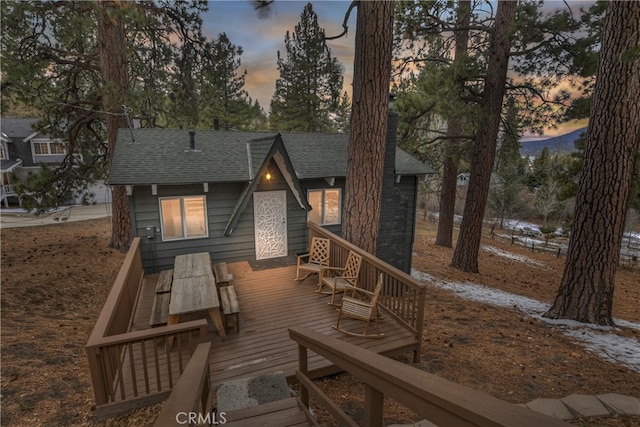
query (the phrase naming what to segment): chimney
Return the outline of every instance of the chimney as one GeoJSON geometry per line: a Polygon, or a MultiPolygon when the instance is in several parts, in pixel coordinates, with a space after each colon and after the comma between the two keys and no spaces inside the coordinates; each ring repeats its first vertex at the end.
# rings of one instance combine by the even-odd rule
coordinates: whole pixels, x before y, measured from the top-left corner
{"type": "Polygon", "coordinates": [[[195,131],[189,131],[190,141],[190,147],[189,147],[191,151],[194,151],[195,149],[195,131]]]}
{"type": "Polygon", "coordinates": [[[389,98],[387,121],[386,146],[383,172],[380,217],[380,226],[375,256],[405,272],[410,272],[413,239],[410,224],[412,224],[411,217],[408,216],[409,210],[412,206],[396,186],[395,166],[397,138],[398,115],[393,109],[393,103],[396,93],[392,92],[389,98]]]}

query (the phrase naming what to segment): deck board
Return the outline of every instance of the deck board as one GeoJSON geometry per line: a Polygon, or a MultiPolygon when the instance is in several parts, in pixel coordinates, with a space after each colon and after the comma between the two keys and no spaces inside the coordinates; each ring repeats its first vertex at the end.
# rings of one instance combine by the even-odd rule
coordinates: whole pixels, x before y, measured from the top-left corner
{"type": "MultiPolygon", "coordinates": [[[[298,365],[297,343],[289,339],[288,328],[292,326],[303,326],[315,331],[352,343],[375,352],[389,355],[406,353],[415,343],[415,336],[386,315],[379,323],[385,336],[381,338],[363,338],[347,336],[332,328],[337,319],[336,307],[328,304],[330,296],[315,293],[317,281],[310,278],[301,282],[295,281],[296,270],[293,266],[253,271],[247,262],[227,263],[228,270],[233,276],[233,281],[240,308],[240,334],[234,329],[229,329],[226,342],[221,340],[212,322],[208,320],[208,336],[212,343],[210,365],[213,390],[221,382],[280,371],[284,372],[288,380],[292,380],[298,365]]],[[[138,303],[130,330],[150,329],[149,320],[158,274],[144,276],[138,303]]],[[[338,371],[330,362],[310,351],[308,364],[312,377],[321,376],[338,371]]],[[[345,318],[343,326],[359,331],[363,328],[363,323],[345,318]]],[[[134,357],[139,384],[145,379],[141,370],[141,355],[134,357]]],[[[186,316],[181,321],[193,320],[208,317],[205,313],[186,316]]],[[[152,357],[149,350],[146,357],[152,357]]]]}

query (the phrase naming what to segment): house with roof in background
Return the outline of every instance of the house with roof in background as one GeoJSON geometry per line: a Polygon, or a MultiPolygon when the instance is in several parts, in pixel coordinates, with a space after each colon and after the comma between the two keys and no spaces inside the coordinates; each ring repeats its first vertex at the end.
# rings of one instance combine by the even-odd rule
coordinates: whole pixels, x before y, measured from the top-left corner
{"type": "MultiPolygon", "coordinates": [[[[33,130],[39,119],[35,118],[15,118],[1,117],[0,122],[0,162],[1,166],[0,181],[1,192],[0,201],[5,208],[9,207],[9,203],[20,205],[20,201],[14,187],[14,177],[25,178],[31,173],[38,174],[42,165],[54,167],[62,163],[68,153],[68,142],[54,137],[44,131],[33,130]]],[[[93,196],[92,203],[102,203],[111,201],[110,191],[101,181],[91,186],[89,190],[93,196]]],[[[80,200],[71,199],[68,204],[79,204],[80,200]]],[[[81,161],[83,156],[74,154],[81,161]]]]}
{"type": "Polygon", "coordinates": [[[0,119],[0,139],[1,143],[0,154],[1,167],[0,182],[2,189],[0,201],[8,208],[10,200],[20,203],[12,182],[12,173],[24,177],[29,173],[37,173],[41,164],[53,165],[60,164],[67,154],[67,144],[62,140],[54,139],[46,133],[34,130],[34,126],[38,122],[37,118],[4,118],[0,119]]]}
{"type": "MultiPolygon", "coordinates": [[[[342,227],[342,213],[348,154],[349,134],[250,132],[235,132],[214,130],[120,129],[107,184],[126,186],[130,207],[133,234],[142,238],[141,252],[144,268],[153,272],[173,268],[175,255],[196,252],[210,252],[213,260],[227,262],[285,257],[304,251],[308,246],[308,221],[312,221],[339,235],[342,227]]],[[[383,189],[382,229],[378,257],[405,271],[410,271],[419,180],[435,171],[396,146],[395,131],[388,133],[387,153],[383,189]]]]}

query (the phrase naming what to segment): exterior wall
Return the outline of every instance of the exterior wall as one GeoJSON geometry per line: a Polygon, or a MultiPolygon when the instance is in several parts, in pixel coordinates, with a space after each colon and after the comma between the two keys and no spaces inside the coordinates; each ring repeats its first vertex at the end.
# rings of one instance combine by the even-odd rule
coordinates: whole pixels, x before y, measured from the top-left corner
{"type": "Polygon", "coordinates": [[[415,176],[401,178],[399,183],[396,182],[395,168],[396,140],[396,132],[398,120],[398,115],[390,110],[388,117],[388,123],[383,174],[380,216],[380,225],[379,234],[377,239],[376,256],[386,262],[410,274],[413,249],[417,186],[417,180],[415,176]]]}
{"type": "Polygon", "coordinates": [[[381,210],[380,227],[376,256],[403,271],[410,273],[411,269],[416,216],[417,176],[402,176],[399,184],[395,184],[392,190],[385,193],[383,197],[383,209],[381,210]]]}
{"type": "MultiPolygon", "coordinates": [[[[207,194],[202,184],[175,186],[158,185],[156,195],[152,195],[150,186],[135,186],[130,198],[134,236],[141,236],[141,251],[143,266],[149,273],[172,268],[176,255],[197,252],[210,252],[212,260],[231,262],[255,259],[255,237],[253,199],[251,195],[245,209],[240,215],[239,221],[230,236],[225,236],[224,231],[246,183],[209,183],[207,194]],[[160,218],[159,197],[196,196],[206,195],[209,237],[203,238],[163,242],[160,230],[160,218]]],[[[387,224],[394,224],[383,229],[391,236],[382,238],[394,242],[388,249],[391,253],[401,253],[403,257],[400,264],[405,271],[410,270],[415,217],[417,177],[407,176],[394,185],[394,195],[400,202],[393,202],[396,209],[387,224]],[[401,251],[398,250],[398,233],[401,237],[400,241],[401,251]]],[[[294,255],[305,251],[308,247],[307,213],[299,204],[273,162],[270,169],[273,178],[269,181],[260,176],[255,192],[285,190],[287,197],[287,232],[288,254],[294,255]]],[[[305,192],[310,189],[344,188],[345,178],[335,179],[333,187],[323,179],[302,181],[302,185],[305,192]]],[[[325,227],[335,234],[341,235],[341,224],[325,227]]]]}
{"type": "MultiPolygon", "coordinates": [[[[255,259],[253,200],[251,196],[245,210],[241,213],[239,221],[230,236],[225,236],[224,231],[246,183],[210,183],[206,194],[202,184],[179,186],[157,186],[157,195],[151,195],[151,186],[135,186],[131,198],[132,217],[134,236],[141,236],[141,254],[144,268],[151,272],[173,268],[175,255],[197,252],[209,252],[213,260],[230,262],[255,259]],[[163,242],[160,230],[160,217],[159,198],[177,196],[195,196],[205,194],[207,203],[207,217],[209,234],[207,238],[191,239],[163,242]]],[[[268,182],[262,178],[255,191],[267,191],[286,190],[287,198],[287,229],[288,253],[292,255],[306,248],[307,231],[306,222],[306,211],[302,209],[280,174],[272,172],[273,178],[268,182]]],[[[277,170],[274,164],[273,170],[277,170]]]]}

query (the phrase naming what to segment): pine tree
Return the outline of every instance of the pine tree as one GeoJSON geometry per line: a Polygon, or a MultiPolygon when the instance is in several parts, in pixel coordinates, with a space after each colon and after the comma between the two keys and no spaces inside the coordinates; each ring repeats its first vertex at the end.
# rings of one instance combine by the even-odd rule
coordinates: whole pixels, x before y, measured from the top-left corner
{"type": "Polygon", "coordinates": [[[634,166],[640,143],[640,62],[638,51],[640,44],[640,2],[608,2],[606,11],[601,52],[593,95],[593,106],[590,116],[587,142],[584,154],[583,172],[580,179],[572,230],[564,272],[555,301],[545,316],[552,318],[562,318],[603,325],[613,325],[612,310],[616,272],[634,172],[634,166]]]}
{"type": "Polygon", "coordinates": [[[212,128],[216,120],[221,129],[249,129],[256,126],[262,128],[267,119],[258,104],[254,104],[244,88],[247,70],[240,72],[242,48],[232,44],[225,32],[221,33],[216,40],[205,46],[200,83],[201,87],[201,94],[199,102],[200,110],[199,126],[203,128],[212,128]],[[256,121],[263,124],[257,126],[256,121]]]}
{"type": "Polygon", "coordinates": [[[324,30],[319,27],[317,16],[313,10],[311,3],[307,3],[301,15],[301,18],[293,33],[286,32],[285,39],[286,56],[282,57],[279,51],[277,63],[280,76],[276,82],[276,89],[270,105],[270,123],[272,128],[282,131],[323,132],[337,129],[332,120],[332,115],[339,111],[338,107],[343,81],[343,67],[332,55],[326,43],[324,30]]]}
{"type": "Polygon", "coordinates": [[[495,25],[489,49],[489,61],[482,103],[483,119],[480,123],[472,153],[469,187],[459,236],[452,259],[451,266],[469,272],[478,272],[478,259],[484,214],[487,202],[490,180],[495,158],[496,148],[496,141],[498,133],[507,76],[509,54],[511,43],[510,39],[516,14],[516,3],[503,0],[498,3],[495,25]]]}

